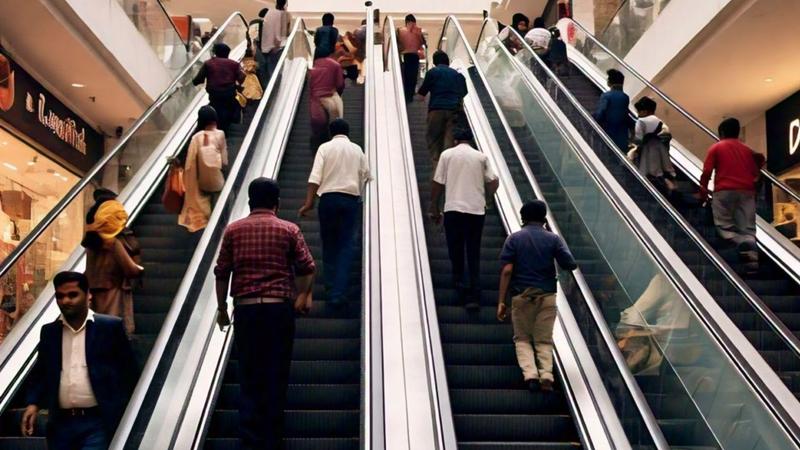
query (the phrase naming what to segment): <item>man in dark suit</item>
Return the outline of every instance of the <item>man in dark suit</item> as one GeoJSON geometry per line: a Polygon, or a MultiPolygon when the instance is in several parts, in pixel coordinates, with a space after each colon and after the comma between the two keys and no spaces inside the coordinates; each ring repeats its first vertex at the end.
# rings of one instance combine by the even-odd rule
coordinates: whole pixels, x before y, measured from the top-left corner
{"type": "Polygon", "coordinates": [[[61,272],[54,277],[55,295],[61,314],[57,320],[42,327],[37,360],[30,376],[30,390],[27,397],[27,406],[22,419],[22,434],[32,436],[40,407],[50,411],[47,429],[48,449],[53,450],[98,450],[107,448],[128,401],[136,376],[134,356],[121,319],[95,313],[89,309],[90,296],[88,279],[84,274],[75,272],[61,272]]]}
{"type": "Polygon", "coordinates": [[[597,121],[619,148],[624,151],[627,151],[629,142],[629,135],[634,124],[629,107],[630,100],[628,95],[623,90],[624,74],[614,68],[607,71],[609,91],[604,92],[601,96],[594,116],[597,121]]]}

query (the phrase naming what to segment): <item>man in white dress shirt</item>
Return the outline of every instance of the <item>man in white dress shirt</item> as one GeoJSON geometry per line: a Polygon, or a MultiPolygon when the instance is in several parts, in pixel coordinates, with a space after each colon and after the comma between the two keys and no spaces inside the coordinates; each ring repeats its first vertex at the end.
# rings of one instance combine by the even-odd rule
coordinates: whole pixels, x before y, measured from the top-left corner
{"type": "Polygon", "coordinates": [[[36,363],[30,375],[30,389],[27,396],[28,405],[23,414],[21,427],[24,436],[32,436],[37,432],[35,424],[40,408],[48,409],[47,440],[49,450],[98,450],[107,448],[126,405],[137,374],[132,350],[121,319],[93,313],[89,308],[90,295],[88,280],[84,274],[75,272],[61,272],[54,277],[55,295],[61,314],[57,320],[42,327],[36,363]]]}
{"type": "Polygon", "coordinates": [[[351,265],[354,258],[356,233],[361,206],[361,195],[364,185],[370,178],[369,166],[365,155],[360,146],[349,140],[349,124],[343,119],[336,119],[330,125],[331,140],[321,145],[317,151],[309,179],[305,204],[299,209],[299,215],[303,217],[314,208],[315,197],[319,196],[319,218],[323,257],[323,272],[327,295],[326,300],[335,307],[343,305],[347,300],[348,281],[351,265]]]}

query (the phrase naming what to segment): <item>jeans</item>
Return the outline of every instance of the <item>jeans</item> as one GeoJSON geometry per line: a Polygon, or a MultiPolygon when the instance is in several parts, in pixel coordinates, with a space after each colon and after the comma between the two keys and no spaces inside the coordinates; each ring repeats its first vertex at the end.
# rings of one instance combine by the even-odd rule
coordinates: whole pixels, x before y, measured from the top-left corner
{"type": "Polygon", "coordinates": [[[402,56],[402,77],[406,102],[411,102],[415,93],[417,82],[419,75],[420,59],[418,53],[404,53],[402,56]]]}
{"type": "Polygon", "coordinates": [[[472,301],[479,301],[481,287],[480,282],[480,253],[481,239],[485,216],[452,211],[444,212],[444,224],[449,256],[452,268],[453,280],[456,289],[463,289],[467,287],[464,283],[465,261],[468,268],[468,295],[472,301]]]}
{"type": "Polygon", "coordinates": [[[322,243],[324,280],[328,295],[326,299],[332,303],[341,303],[346,301],[350,272],[355,253],[358,216],[361,208],[359,197],[342,193],[326,193],[320,197],[318,210],[322,243]]]}
{"type": "Polygon", "coordinates": [[[511,318],[514,334],[513,338],[515,346],[518,363],[522,370],[525,381],[540,379],[554,381],[553,372],[553,331],[556,314],[556,294],[536,288],[527,288],[520,294],[512,298],[511,318]]]}
{"type": "Polygon", "coordinates": [[[239,404],[240,438],[243,449],[276,450],[283,448],[283,435],[284,417],[295,326],[292,301],[286,301],[285,303],[236,306],[234,312],[234,342],[239,365],[240,395],[239,404]]]}
{"type": "Polygon", "coordinates": [[[95,415],[77,416],[51,416],[47,432],[47,445],[49,450],[106,450],[110,443],[109,437],[102,418],[99,412],[95,415]]]}

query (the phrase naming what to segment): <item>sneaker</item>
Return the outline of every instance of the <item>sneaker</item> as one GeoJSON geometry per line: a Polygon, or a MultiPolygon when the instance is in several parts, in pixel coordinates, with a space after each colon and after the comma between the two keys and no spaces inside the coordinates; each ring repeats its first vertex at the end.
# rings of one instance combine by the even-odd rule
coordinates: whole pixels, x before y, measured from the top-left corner
{"type": "Polygon", "coordinates": [[[532,379],[526,381],[527,386],[529,391],[532,392],[539,392],[541,389],[540,383],[538,379],[532,379]]]}
{"type": "Polygon", "coordinates": [[[552,380],[546,379],[542,379],[540,382],[540,388],[542,392],[553,392],[554,390],[554,383],[552,380]]]}

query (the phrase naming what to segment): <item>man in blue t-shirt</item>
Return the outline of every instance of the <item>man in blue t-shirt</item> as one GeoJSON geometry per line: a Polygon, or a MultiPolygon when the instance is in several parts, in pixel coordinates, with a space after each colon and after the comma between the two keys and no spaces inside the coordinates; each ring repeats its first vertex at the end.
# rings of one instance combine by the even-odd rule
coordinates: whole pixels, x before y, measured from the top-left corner
{"type": "Polygon", "coordinates": [[[427,72],[417,94],[424,97],[429,94],[426,137],[429,153],[435,167],[441,153],[445,150],[454,146],[454,140],[453,135],[458,117],[458,113],[462,110],[463,99],[468,93],[466,81],[463,75],[449,66],[450,62],[448,55],[444,52],[439,50],[434,53],[433,58],[434,67],[427,72]]]}
{"type": "Polygon", "coordinates": [[[553,372],[553,329],[556,316],[556,271],[554,260],[564,270],[573,270],[577,268],[575,260],[561,237],[545,229],[547,207],[544,201],[534,200],[525,204],[520,212],[524,228],[507,238],[500,256],[502,267],[500,282],[497,315],[498,320],[504,321],[507,315],[505,300],[510,290],[512,297],[512,321],[517,359],[530,390],[552,391],[554,381],[553,372]]]}

